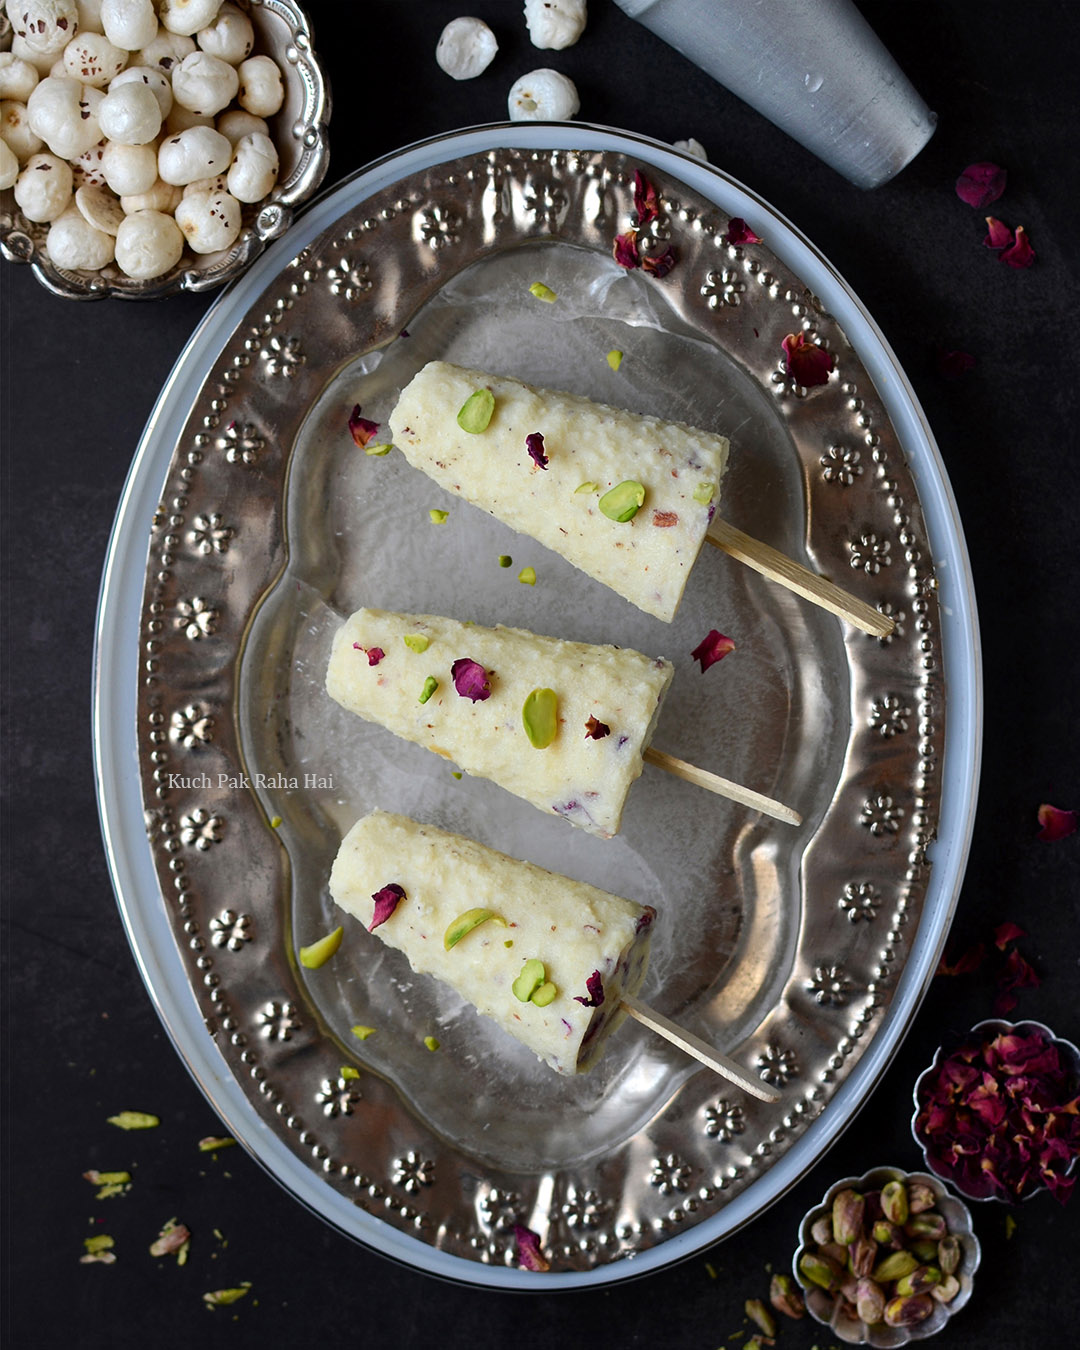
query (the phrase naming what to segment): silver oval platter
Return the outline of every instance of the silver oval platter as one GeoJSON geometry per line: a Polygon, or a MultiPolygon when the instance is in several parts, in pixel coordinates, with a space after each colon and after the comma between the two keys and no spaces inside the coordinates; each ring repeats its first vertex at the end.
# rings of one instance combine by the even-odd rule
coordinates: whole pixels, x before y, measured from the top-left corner
{"type": "Polygon", "coordinates": [[[943,943],[960,884],[974,812],[981,712],[976,620],[962,536],[941,462],[904,375],[869,316],[822,256],[764,202],[719,172],[648,140],[585,126],[478,127],[412,147],[359,173],[320,200],[215,305],[181,357],[146,430],[117,518],[99,611],[95,741],[104,832],[124,922],[151,994],[185,1061],[235,1135],[299,1198],[351,1237],[432,1273],[492,1287],[578,1287],[654,1270],[736,1230],[808,1169],[865,1099],[910,1024],[943,943]],[[725,519],[826,574],[895,619],[891,639],[868,638],[711,549],[697,561],[682,608],[670,626],[641,613],[545,549],[436,487],[395,453],[369,458],[348,435],[351,409],[381,424],[414,371],[438,357],[724,433],[733,443],[720,506],[725,519]],[[656,746],[796,806],[805,822],[794,830],[646,767],[615,840],[598,840],[336,708],[322,690],[329,641],[345,614],[364,604],[624,645],[675,661],[677,674],[654,737],[656,746]],[[333,907],[326,879],[342,833],[378,804],[654,906],[659,914],[644,998],[781,1091],[776,1106],[751,1099],[635,1024],[622,1027],[592,1074],[562,1078],[333,907]],[[654,184],[661,208],[649,246],[674,250],[674,268],[662,279],[616,265],[612,241],[630,226],[636,170],[654,184]],[[825,386],[803,389],[787,373],[782,342],[799,332],[828,349],[836,366],[825,386]],[[689,654],[711,627],[734,637],[737,650],[703,674],[689,654]],[[345,941],[330,963],[309,971],[295,953],[345,920],[345,941]],[[536,1231],[551,1268],[543,1275],[518,1268],[514,1225],[536,1231]],[[742,218],[761,242],[733,242],[731,219],[742,218]]]}

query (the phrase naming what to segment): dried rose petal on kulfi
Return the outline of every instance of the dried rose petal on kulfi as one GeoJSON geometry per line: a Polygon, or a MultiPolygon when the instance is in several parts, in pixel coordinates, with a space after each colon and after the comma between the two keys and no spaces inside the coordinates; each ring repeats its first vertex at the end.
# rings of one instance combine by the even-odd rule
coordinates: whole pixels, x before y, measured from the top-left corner
{"type": "Polygon", "coordinates": [[[533,387],[512,379],[433,361],[408,383],[389,419],[393,440],[412,464],[446,488],[549,547],[645,611],[669,622],[674,616],[718,502],[729,446],[724,437],[680,424],[637,415],[575,395],[533,387]],[[495,401],[489,418],[482,426],[462,413],[469,398],[487,390],[495,401]],[[540,434],[547,462],[542,467],[530,452],[528,438],[540,434]]]}
{"type": "Polygon", "coordinates": [[[623,1022],[622,996],[637,994],[645,978],[655,910],[492,850],[478,842],[378,809],[357,822],[344,838],[330,875],[333,901],[389,945],[403,952],[416,972],[437,976],[561,1074],[585,1073],[600,1058],[606,1038],[623,1022]]]}
{"type": "Polygon", "coordinates": [[[630,649],[573,642],[508,627],[487,628],[442,617],[361,609],[349,618],[335,636],[327,674],[327,691],[343,707],[453,761],[469,774],[488,778],[548,813],[556,814],[605,839],[617,833],[627,795],[637,776],[675,667],[630,649]],[[383,653],[373,665],[369,652],[383,653]]]}

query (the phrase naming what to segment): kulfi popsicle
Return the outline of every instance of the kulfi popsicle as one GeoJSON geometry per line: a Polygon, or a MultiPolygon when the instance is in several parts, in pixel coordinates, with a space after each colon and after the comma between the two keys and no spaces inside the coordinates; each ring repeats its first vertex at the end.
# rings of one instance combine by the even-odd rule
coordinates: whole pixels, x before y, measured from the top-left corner
{"type": "Polygon", "coordinates": [[[648,613],[672,620],[716,507],[729,452],[725,437],[649,417],[642,417],[571,394],[557,392],[441,362],[426,365],[405,388],[389,419],[393,440],[412,464],[444,487],[494,515],[514,529],[538,540],[648,613]],[[495,398],[489,423],[477,434],[462,429],[457,416],[469,397],[488,389],[495,398]],[[605,513],[625,514],[629,506],[600,508],[610,490],[631,481],[644,487],[644,502],[630,519],[620,521],[605,513]],[[532,455],[526,440],[538,432],[543,440],[532,455]]]}
{"type": "Polygon", "coordinates": [[[331,871],[330,890],[334,901],[388,945],[403,952],[416,972],[437,976],[561,1074],[586,1072],[601,1057],[606,1039],[626,1017],[621,998],[636,994],[645,978],[655,910],[497,852],[475,841],[378,809],[359,820],[345,836],[331,871]]]}
{"type": "Polygon", "coordinates": [[[489,778],[547,813],[555,813],[603,838],[617,833],[627,793],[643,769],[643,755],[674,672],[673,664],[629,649],[567,641],[510,627],[487,628],[438,616],[360,609],[336,633],[326,679],[328,694],[345,708],[453,761],[469,774],[489,778]]]}
{"type": "Polygon", "coordinates": [[[724,436],[596,403],[577,395],[529,386],[518,380],[433,361],[413,376],[388,419],[393,440],[411,463],[442,486],[551,549],[646,612],[671,622],[701,548],[705,540],[780,584],[875,636],[887,636],[894,622],[871,606],[776,550],[734,528],[716,514],[730,445],[724,436]]]}
{"type": "Polygon", "coordinates": [[[646,760],[687,781],[788,823],[800,824],[799,814],[782,803],[653,748],[649,743],[674,670],[670,662],[629,649],[567,641],[508,627],[487,628],[438,616],[360,609],[335,634],[326,680],[327,692],[341,706],[459,764],[469,774],[488,778],[538,807],[605,839],[619,830],[625,801],[646,760]]]}

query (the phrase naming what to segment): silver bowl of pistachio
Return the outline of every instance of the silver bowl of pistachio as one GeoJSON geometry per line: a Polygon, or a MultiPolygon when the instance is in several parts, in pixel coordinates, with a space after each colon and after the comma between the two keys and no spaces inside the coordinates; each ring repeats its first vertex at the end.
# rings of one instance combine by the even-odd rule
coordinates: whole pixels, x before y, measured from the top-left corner
{"type": "Polygon", "coordinates": [[[232,280],[290,226],[297,207],[313,195],[328,167],[329,90],[313,49],[310,22],[295,0],[135,0],[129,4],[67,0],[19,0],[0,15],[0,253],[8,261],[27,264],[50,292],[71,299],[155,299],[183,291],[206,291],[232,280]],[[56,33],[41,31],[46,20],[57,25],[56,33]]]}
{"type": "Polygon", "coordinates": [[[933,1335],[969,1301],[981,1255],[968,1208],[931,1174],[883,1166],[836,1182],[802,1220],[792,1269],[811,1315],[844,1342],[890,1349],[933,1335]]]}

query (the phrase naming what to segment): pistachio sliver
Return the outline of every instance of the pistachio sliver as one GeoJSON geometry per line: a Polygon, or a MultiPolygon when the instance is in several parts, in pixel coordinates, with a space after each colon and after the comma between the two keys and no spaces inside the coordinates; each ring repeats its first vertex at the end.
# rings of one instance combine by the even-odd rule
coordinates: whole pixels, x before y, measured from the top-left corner
{"type": "Polygon", "coordinates": [[[558,729],[558,702],[556,693],[549,688],[536,688],[527,696],[522,709],[522,719],[525,731],[532,746],[538,749],[545,749],[555,740],[558,729]]]}
{"type": "Polygon", "coordinates": [[[471,434],[481,434],[490,424],[495,408],[495,398],[490,389],[483,388],[473,392],[466,400],[457,414],[457,421],[461,429],[471,434]]]}
{"type": "Polygon", "coordinates": [[[512,991],[517,1000],[524,1003],[530,1001],[533,995],[546,980],[546,972],[543,962],[535,958],[530,958],[525,961],[519,974],[513,982],[512,991]]]}
{"type": "Polygon", "coordinates": [[[391,443],[378,443],[365,446],[364,451],[367,456],[374,457],[382,457],[388,455],[393,447],[391,443]]]}
{"type": "Polygon", "coordinates": [[[491,909],[478,907],[466,911],[453,920],[446,930],[444,936],[444,947],[448,952],[471,931],[487,921],[492,920],[505,927],[507,921],[491,909]]]}
{"type": "Polygon", "coordinates": [[[645,487],[635,480],[625,480],[609,490],[599,499],[599,510],[608,518],[619,523],[625,523],[631,520],[643,504],[645,496],[645,487]]]}
{"type": "Polygon", "coordinates": [[[715,484],[707,481],[702,481],[694,490],[692,495],[694,501],[706,506],[712,501],[715,491],[715,484]]]}
{"type": "Polygon", "coordinates": [[[555,998],[557,994],[557,989],[554,983],[545,980],[532,994],[529,1001],[535,1005],[541,1007],[548,1006],[555,998]]]}
{"type": "Polygon", "coordinates": [[[530,285],[529,290],[530,294],[535,298],[548,303],[554,303],[557,298],[557,293],[543,282],[537,281],[530,285]]]}
{"type": "Polygon", "coordinates": [[[439,687],[439,681],[433,676],[428,676],[425,681],[418,699],[419,703],[424,704],[429,700],[439,687]]]}
{"type": "Polygon", "coordinates": [[[430,644],[430,639],[426,636],[418,634],[405,634],[402,639],[405,645],[413,652],[420,654],[426,651],[430,644]]]}
{"type": "Polygon", "coordinates": [[[592,480],[587,480],[579,485],[574,491],[574,495],[578,495],[595,492],[599,489],[599,484],[592,480]]]}
{"type": "Polygon", "coordinates": [[[606,360],[611,369],[617,372],[621,365],[624,354],[620,349],[612,349],[607,354],[606,360]]]}
{"type": "Polygon", "coordinates": [[[526,566],[519,572],[518,579],[520,583],[528,585],[535,585],[536,581],[536,574],[535,569],[531,566],[526,566]]]}
{"type": "Polygon", "coordinates": [[[447,510],[432,508],[428,513],[430,521],[435,524],[443,524],[447,520],[449,512],[447,510]]]}
{"type": "Polygon", "coordinates": [[[310,946],[301,947],[298,953],[301,964],[307,969],[317,969],[327,962],[336,952],[341,944],[344,927],[340,926],[310,946]]]}

